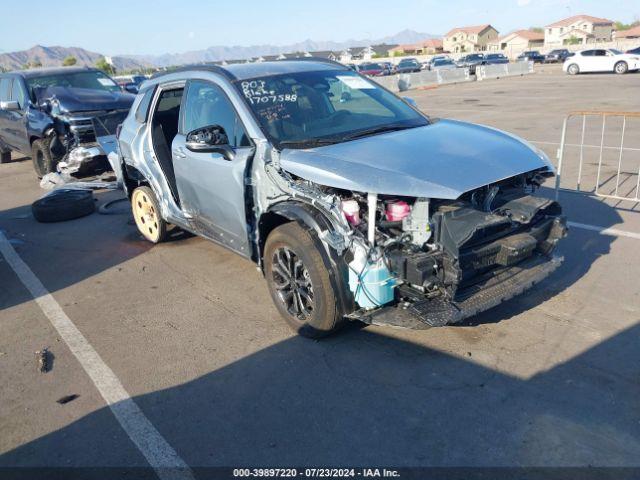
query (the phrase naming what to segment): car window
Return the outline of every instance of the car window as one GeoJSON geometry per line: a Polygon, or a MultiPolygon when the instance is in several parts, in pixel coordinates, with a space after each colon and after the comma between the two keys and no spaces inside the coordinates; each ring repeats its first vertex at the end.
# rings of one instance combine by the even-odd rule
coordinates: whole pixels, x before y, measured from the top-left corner
{"type": "Polygon", "coordinates": [[[11,78],[9,78],[5,77],[5,78],[0,79],[0,101],[7,101],[9,100],[10,92],[11,78]]]}
{"type": "Polygon", "coordinates": [[[25,104],[26,97],[25,92],[20,82],[16,79],[14,79],[12,90],[11,99],[17,101],[20,109],[24,108],[25,104]]]}
{"type": "Polygon", "coordinates": [[[277,147],[284,143],[291,148],[301,148],[315,141],[339,142],[350,135],[372,129],[390,126],[401,128],[411,128],[428,124],[428,121],[405,103],[373,82],[345,69],[333,71],[309,71],[247,79],[237,83],[239,90],[248,105],[253,111],[262,129],[277,147]]]}
{"type": "Polygon", "coordinates": [[[595,54],[595,50],[588,50],[581,53],[582,56],[594,56],[595,54]]]}
{"type": "Polygon", "coordinates": [[[211,83],[202,81],[193,81],[189,84],[184,105],[183,122],[183,132],[187,133],[199,128],[215,125],[223,127],[229,140],[229,144],[233,147],[250,146],[248,137],[234,108],[227,96],[219,87],[211,83]]]}
{"type": "Polygon", "coordinates": [[[136,120],[140,123],[144,123],[147,121],[149,108],[152,99],[154,94],[155,88],[149,88],[145,93],[136,111],[135,116],[136,120]]]}
{"type": "Polygon", "coordinates": [[[86,71],[67,72],[58,74],[44,75],[31,78],[27,80],[28,89],[32,92],[37,89],[45,89],[49,87],[58,87],[77,88],[99,90],[104,90],[112,92],[121,92],[120,88],[112,79],[102,72],[98,71],[88,70],[86,71]]]}
{"type": "Polygon", "coordinates": [[[607,51],[605,50],[595,50],[595,56],[607,56],[607,51]]]}

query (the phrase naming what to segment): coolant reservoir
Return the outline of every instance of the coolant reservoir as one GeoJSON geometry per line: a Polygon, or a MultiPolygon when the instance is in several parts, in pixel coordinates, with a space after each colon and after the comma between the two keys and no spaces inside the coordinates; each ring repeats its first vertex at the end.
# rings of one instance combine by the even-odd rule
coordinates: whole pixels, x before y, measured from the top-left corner
{"type": "Polygon", "coordinates": [[[361,223],[360,212],[360,206],[357,201],[352,199],[353,200],[345,200],[341,202],[342,210],[347,220],[351,225],[356,226],[361,223]]]}
{"type": "Polygon", "coordinates": [[[388,202],[386,205],[385,215],[387,220],[395,222],[397,221],[401,221],[408,216],[411,210],[409,205],[405,202],[400,200],[401,201],[396,201],[388,202]]]}

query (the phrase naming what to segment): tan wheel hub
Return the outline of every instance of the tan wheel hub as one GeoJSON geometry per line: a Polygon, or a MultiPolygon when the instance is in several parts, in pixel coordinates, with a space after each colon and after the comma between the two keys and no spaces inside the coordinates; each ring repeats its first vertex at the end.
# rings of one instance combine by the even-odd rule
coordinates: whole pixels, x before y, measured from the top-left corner
{"type": "Polygon", "coordinates": [[[146,193],[142,191],[135,191],[132,197],[132,208],[135,221],[140,232],[148,239],[153,242],[157,242],[158,240],[160,231],[158,222],[159,222],[158,214],[154,205],[146,193]]]}

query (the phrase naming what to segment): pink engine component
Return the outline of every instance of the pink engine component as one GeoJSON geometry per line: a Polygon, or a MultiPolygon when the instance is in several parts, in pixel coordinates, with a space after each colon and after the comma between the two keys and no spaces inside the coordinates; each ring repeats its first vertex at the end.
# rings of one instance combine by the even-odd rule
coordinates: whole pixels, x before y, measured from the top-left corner
{"type": "Polygon", "coordinates": [[[360,212],[360,206],[356,200],[342,200],[342,210],[347,220],[351,225],[356,226],[361,223],[360,212]]]}
{"type": "Polygon", "coordinates": [[[398,200],[386,203],[386,209],[385,213],[387,221],[394,221],[392,222],[400,221],[409,215],[410,211],[410,207],[405,201],[398,200]]]}

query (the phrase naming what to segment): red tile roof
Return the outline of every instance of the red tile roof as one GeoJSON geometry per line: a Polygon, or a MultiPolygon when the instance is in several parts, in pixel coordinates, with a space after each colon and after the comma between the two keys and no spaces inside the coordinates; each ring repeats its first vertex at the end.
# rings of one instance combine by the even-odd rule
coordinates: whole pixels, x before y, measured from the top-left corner
{"type": "Polygon", "coordinates": [[[420,48],[433,48],[435,49],[442,48],[444,42],[440,39],[427,39],[413,44],[409,44],[399,45],[389,50],[392,51],[401,51],[414,50],[420,48]]]}
{"type": "Polygon", "coordinates": [[[518,30],[511,33],[514,34],[518,36],[526,39],[530,41],[543,40],[544,40],[544,33],[537,32],[530,30],[518,30]]]}
{"type": "Polygon", "coordinates": [[[596,24],[613,24],[613,21],[603,18],[595,17],[587,15],[574,15],[576,16],[569,17],[554,23],[548,25],[545,27],[560,27],[567,26],[579,21],[585,21],[596,24]]]}
{"type": "Polygon", "coordinates": [[[464,32],[470,34],[478,34],[488,28],[492,28],[490,24],[483,24],[485,25],[472,26],[462,27],[458,27],[451,30],[444,37],[448,37],[452,35],[457,32],[464,32]]]}
{"type": "Polygon", "coordinates": [[[616,32],[616,38],[636,37],[640,37],[640,25],[637,26],[627,30],[619,31],[616,32]]]}

